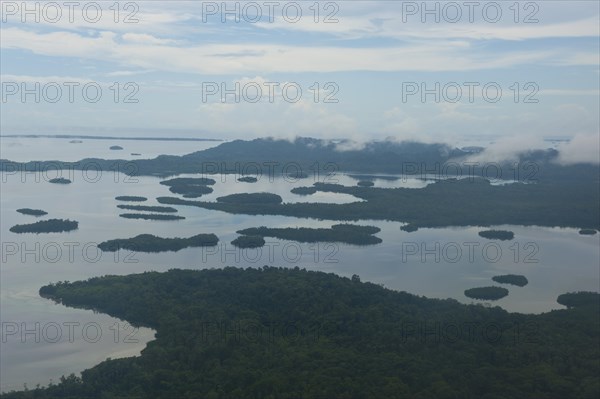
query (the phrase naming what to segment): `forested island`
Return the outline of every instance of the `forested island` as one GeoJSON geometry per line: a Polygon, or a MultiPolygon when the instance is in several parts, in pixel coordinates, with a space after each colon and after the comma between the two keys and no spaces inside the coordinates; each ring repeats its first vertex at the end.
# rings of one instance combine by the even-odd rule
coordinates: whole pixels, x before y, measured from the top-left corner
{"type": "Polygon", "coordinates": [[[162,185],[170,186],[185,185],[213,185],[217,182],[211,178],[171,178],[173,179],[164,180],[159,183],[162,185]]]}
{"type": "Polygon", "coordinates": [[[401,225],[400,230],[407,232],[413,232],[418,230],[418,227],[412,224],[406,224],[402,226],[401,225]]]}
{"type": "Polygon", "coordinates": [[[508,295],[509,291],[505,288],[493,286],[489,286],[487,287],[480,287],[468,289],[464,291],[465,296],[475,299],[484,300],[497,300],[502,298],[508,295]]]}
{"type": "Polygon", "coordinates": [[[68,179],[60,177],[61,178],[54,178],[49,180],[49,183],[58,184],[70,184],[73,182],[69,179],[68,179]]]}
{"type": "Polygon", "coordinates": [[[123,150],[123,147],[118,145],[112,145],[114,146],[110,146],[109,149],[112,150],[123,150]]]}
{"type": "Polygon", "coordinates": [[[481,237],[492,240],[494,240],[492,239],[504,241],[502,240],[511,240],[514,238],[514,234],[512,231],[498,230],[487,230],[485,231],[481,231],[478,233],[481,237]]]}
{"type": "Polygon", "coordinates": [[[600,293],[594,292],[590,292],[580,291],[582,292],[577,292],[561,294],[557,299],[558,303],[567,307],[568,308],[586,308],[597,309],[600,305],[600,293]]]}
{"type": "Polygon", "coordinates": [[[116,199],[115,200],[121,201],[136,202],[142,202],[147,201],[147,198],[142,196],[118,196],[114,198],[116,199]]]}
{"type": "Polygon", "coordinates": [[[364,187],[370,187],[374,186],[374,182],[370,180],[361,180],[357,182],[357,186],[364,187]]]}
{"type": "Polygon", "coordinates": [[[245,177],[238,178],[237,181],[242,182],[251,183],[255,183],[259,180],[255,177],[251,176],[243,176],[245,177]]]}
{"type": "Polygon", "coordinates": [[[263,205],[267,204],[278,204],[282,203],[282,199],[279,195],[270,193],[240,193],[238,194],[231,194],[226,196],[222,196],[217,198],[217,202],[227,204],[259,204],[263,205]]]}
{"type": "Polygon", "coordinates": [[[528,284],[528,280],[525,276],[521,275],[507,274],[509,275],[501,275],[492,277],[492,280],[499,283],[504,284],[508,284],[515,285],[521,287],[522,287],[528,284]]]}
{"type": "Polygon", "coordinates": [[[36,217],[43,216],[48,214],[48,212],[41,210],[37,209],[25,208],[21,208],[16,210],[19,213],[27,215],[36,216],[36,217]]]}
{"type": "Polygon", "coordinates": [[[182,156],[165,156],[143,160],[111,160],[85,159],[75,162],[38,161],[23,163],[0,160],[3,170],[32,170],[81,169],[91,161],[104,170],[131,170],[130,164],[135,162],[135,175],[170,176],[185,173],[240,173],[247,166],[265,165],[262,172],[278,177],[289,175],[288,167],[292,161],[302,170],[291,174],[317,176],[319,181],[328,181],[339,172],[368,175],[380,173],[395,174],[416,178],[433,177],[436,182],[419,189],[400,188],[388,189],[373,187],[345,186],[328,183],[315,183],[319,191],[346,193],[365,200],[359,203],[341,204],[282,204],[275,206],[252,204],[239,205],[197,202],[188,204],[235,213],[258,214],[274,214],[334,220],[374,219],[399,221],[419,227],[470,226],[488,226],[505,224],[568,227],[583,229],[600,229],[600,194],[597,189],[600,179],[597,166],[590,164],[561,165],[558,161],[560,154],[556,149],[524,151],[516,162],[505,162],[495,165],[504,172],[504,178],[515,181],[510,184],[492,185],[486,178],[486,162],[473,163],[469,161],[470,152],[440,144],[384,141],[366,143],[362,149],[342,151],[338,148],[342,143],[300,137],[293,141],[268,139],[236,140],[208,149],[182,156]],[[448,180],[456,172],[461,179],[448,180]]]}
{"type": "Polygon", "coordinates": [[[9,231],[20,234],[21,233],[57,233],[70,231],[78,229],[78,222],[64,219],[49,219],[29,224],[22,224],[16,225],[10,228],[9,231]]]}
{"type": "Polygon", "coordinates": [[[594,235],[598,232],[594,229],[581,229],[579,232],[580,235],[594,235]]]}
{"type": "Polygon", "coordinates": [[[356,180],[372,180],[379,179],[389,181],[396,181],[400,179],[400,177],[394,176],[378,175],[356,174],[349,174],[348,176],[356,180]]]}
{"type": "Polygon", "coordinates": [[[185,219],[185,217],[176,215],[166,214],[152,214],[126,213],[118,215],[123,218],[133,219],[156,220],[165,220],[163,221],[172,220],[180,220],[185,219]]]}
{"type": "Polygon", "coordinates": [[[314,187],[296,187],[294,188],[290,189],[291,193],[299,195],[311,195],[317,192],[317,189],[314,187]]]}
{"type": "Polygon", "coordinates": [[[127,239],[115,239],[102,242],[97,247],[103,251],[114,252],[123,249],[139,252],[147,252],[151,253],[160,252],[171,251],[175,252],[188,247],[205,247],[217,245],[219,240],[217,236],[212,234],[200,234],[187,238],[164,238],[148,234],[143,234],[127,239]]]}
{"type": "Polygon", "coordinates": [[[167,197],[159,197],[158,202],[164,204],[194,206],[234,213],[256,215],[281,215],[329,220],[350,221],[362,219],[400,221],[415,227],[482,226],[507,224],[522,225],[595,227],[600,223],[600,210],[597,205],[600,200],[590,193],[562,191],[555,192],[547,186],[540,184],[525,184],[493,185],[486,179],[458,179],[453,180],[439,180],[423,188],[389,188],[346,186],[337,184],[317,183],[313,185],[318,191],[352,195],[363,200],[345,204],[315,203],[298,203],[262,202],[238,196],[236,201],[221,201],[213,202],[189,201],[167,197]],[[575,202],[579,203],[577,207],[564,206],[575,202]]]}
{"type": "Polygon", "coordinates": [[[373,226],[364,226],[345,224],[334,225],[330,228],[268,228],[263,226],[256,228],[249,228],[237,231],[238,234],[253,236],[270,237],[301,242],[338,242],[356,245],[374,245],[383,242],[379,237],[372,236],[381,230],[373,226]]]}
{"type": "Polygon", "coordinates": [[[374,284],[321,272],[270,267],[254,269],[171,270],[165,273],[149,272],[134,275],[97,277],[81,282],[62,282],[42,287],[39,294],[68,306],[91,309],[157,330],[156,340],[149,343],[140,356],[105,361],[81,373],[81,377],[73,375],[50,387],[2,395],[3,399],[36,398],[282,398],[404,398],[427,399],[468,398],[535,398],[558,399],[571,398],[596,399],[600,393],[600,360],[598,306],[556,310],[538,315],[509,313],[500,308],[461,304],[454,300],[431,299],[386,289],[374,284]]]}
{"type": "Polygon", "coordinates": [[[136,205],[120,204],[116,207],[120,209],[140,211],[155,212],[170,213],[174,213],[178,212],[176,208],[171,207],[161,206],[154,206],[136,205]]]}
{"type": "Polygon", "coordinates": [[[167,180],[161,181],[160,184],[168,186],[171,193],[182,194],[184,198],[199,198],[200,196],[214,192],[212,188],[207,186],[217,183],[214,179],[206,178],[175,178],[167,180]]]}
{"type": "Polygon", "coordinates": [[[257,248],[261,247],[265,245],[265,241],[262,236],[252,235],[243,235],[238,237],[231,242],[231,244],[239,248],[257,248]]]}

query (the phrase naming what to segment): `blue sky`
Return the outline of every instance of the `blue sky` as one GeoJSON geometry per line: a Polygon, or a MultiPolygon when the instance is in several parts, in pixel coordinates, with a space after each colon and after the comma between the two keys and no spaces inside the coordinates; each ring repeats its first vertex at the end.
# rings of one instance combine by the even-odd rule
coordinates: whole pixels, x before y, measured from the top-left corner
{"type": "Polygon", "coordinates": [[[586,147],[597,142],[599,118],[599,1],[578,1],[496,2],[473,2],[471,17],[465,2],[427,2],[428,9],[438,8],[439,14],[424,14],[423,2],[388,1],[286,2],[228,2],[226,7],[235,12],[225,15],[221,2],[172,2],[150,1],[120,2],[116,23],[114,2],[81,2],[71,12],[61,1],[56,8],[39,1],[38,22],[34,21],[36,1],[27,5],[34,13],[25,15],[21,2],[2,1],[1,49],[2,109],[1,133],[151,134],[232,138],[313,136],[323,138],[350,138],[360,141],[385,138],[461,143],[501,139],[533,145],[545,137],[574,137],[586,147]],[[91,82],[103,89],[99,102],[86,101],[80,87],[91,82]],[[223,102],[219,93],[206,95],[208,86],[233,89],[240,83],[239,103],[230,94],[223,102]],[[448,91],[421,97],[420,93],[407,96],[408,87],[435,89],[436,83],[448,91]],[[503,92],[498,102],[488,101],[481,89],[485,85],[503,92]],[[281,93],[283,87],[303,90],[295,103],[281,93]],[[39,82],[40,102],[31,95],[21,98],[22,87],[35,90],[39,82]],[[63,93],[55,104],[46,99],[53,96],[57,84],[63,93]],[[74,82],[73,102],[68,101],[66,82],[74,82]],[[473,98],[469,98],[466,82],[474,86],[473,98]],[[96,18],[95,7],[101,3],[102,15],[96,18]],[[126,93],[138,103],[124,103],[126,93]],[[273,102],[269,101],[268,88],[273,87],[273,102]],[[263,95],[256,100],[256,87],[260,87],[263,95]],[[113,98],[117,86],[120,94],[118,102],[113,98]],[[338,102],[323,102],[327,95],[338,102]],[[461,87],[462,95],[457,98],[456,86],[461,87]],[[126,24],[123,19],[131,13],[132,19],[126,24]]]}

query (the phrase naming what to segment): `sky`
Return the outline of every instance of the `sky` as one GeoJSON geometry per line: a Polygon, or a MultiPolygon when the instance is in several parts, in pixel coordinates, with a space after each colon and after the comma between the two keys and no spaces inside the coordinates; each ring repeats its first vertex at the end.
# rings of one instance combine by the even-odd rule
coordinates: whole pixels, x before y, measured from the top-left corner
{"type": "Polygon", "coordinates": [[[570,138],[591,159],[598,148],[600,80],[600,1],[460,1],[456,2],[366,1],[281,1],[203,2],[199,1],[13,2],[1,2],[0,60],[2,89],[1,133],[154,135],[179,137],[238,138],[308,136],[327,139],[349,138],[358,141],[389,139],[468,144],[493,143],[506,147],[543,145],[543,138],[570,138]]]}

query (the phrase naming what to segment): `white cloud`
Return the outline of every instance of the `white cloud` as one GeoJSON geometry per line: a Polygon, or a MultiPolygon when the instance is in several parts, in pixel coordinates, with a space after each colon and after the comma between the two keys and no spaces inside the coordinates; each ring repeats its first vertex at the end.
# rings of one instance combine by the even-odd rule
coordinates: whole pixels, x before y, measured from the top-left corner
{"type": "Polygon", "coordinates": [[[600,163],[600,133],[593,134],[576,134],[569,142],[559,145],[559,161],[561,164],[586,163],[592,163],[596,164],[600,163]]]}

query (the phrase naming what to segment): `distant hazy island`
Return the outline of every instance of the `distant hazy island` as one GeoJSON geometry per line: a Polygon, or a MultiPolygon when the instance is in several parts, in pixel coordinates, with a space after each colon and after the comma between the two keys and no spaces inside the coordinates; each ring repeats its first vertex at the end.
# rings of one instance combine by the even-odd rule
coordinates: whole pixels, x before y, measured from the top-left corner
{"type": "Polygon", "coordinates": [[[243,176],[245,177],[238,178],[237,181],[242,182],[251,183],[255,183],[259,180],[255,177],[251,176],[243,176]]]}
{"type": "Polygon", "coordinates": [[[348,176],[356,180],[370,180],[379,179],[389,181],[395,181],[400,179],[399,177],[393,176],[379,175],[357,174],[349,174],[348,176]]]}
{"type": "Polygon", "coordinates": [[[178,220],[185,219],[185,217],[175,215],[165,214],[148,214],[128,213],[118,215],[121,217],[131,219],[157,220],[178,220]]]}
{"type": "Polygon", "coordinates": [[[567,307],[568,308],[572,308],[591,307],[598,308],[600,305],[600,293],[594,292],[588,292],[582,291],[580,292],[566,293],[558,296],[557,301],[558,303],[567,307]]]}
{"type": "Polygon", "coordinates": [[[31,224],[26,224],[16,225],[10,228],[9,230],[14,233],[48,233],[63,232],[75,230],[78,228],[78,222],[69,220],[61,219],[50,219],[36,222],[31,224]]]}
{"type": "Polygon", "coordinates": [[[364,187],[370,187],[374,186],[374,182],[369,180],[361,180],[357,182],[357,186],[364,187]]]}
{"type": "Polygon", "coordinates": [[[147,198],[142,196],[118,196],[114,198],[116,199],[115,200],[121,201],[138,202],[142,202],[147,201],[147,198]]]}
{"type": "Polygon", "coordinates": [[[236,233],[251,236],[272,237],[276,238],[301,242],[338,242],[356,245],[374,245],[382,242],[381,238],[372,236],[381,230],[374,226],[363,226],[347,224],[334,225],[330,228],[268,228],[263,226],[256,228],[249,228],[237,231],[236,233]]]}
{"type": "Polygon", "coordinates": [[[317,189],[314,187],[296,187],[294,188],[290,189],[291,193],[299,195],[311,195],[317,192],[317,189]]]}
{"type": "Polygon", "coordinates": [[[464,295],[470,298],[482,300],[497,300],[502,298],[508,295],[509,291],[505,288],[493,286],[487,287],[481,287],[468,289],[464,291],[464,295]]]}
{"type": "Polygon", "coordinates": [[[22,214],[36,216],[40,216],[47,215],[48,213],[42,210],[37,209],[25,208],[19,208],[21,209],[17,209],[16,211],[22,214]]]}
{"type": "Polygon", "coordinates": [[[238,237],[231,242],[231,244],[239,248],[257,248],[261,247],[265,245],[265,239],[261,236],[254,236],[244,235],[239,237],[238,237]]]}
{"type": "Polygon", "coordinates": [[[170,213],[174,213],[178,212],[176,208],[171,207],[161,206],[154,206],[136,205],[120,204],[116,206],[120,209],[139,211],[155,212],[170,213]]]}
{"type": "Polygon", "coordinates": [[[407,224],[400,227],[400,230],[407,232],[413,232],[418,230],[418,227],[412,224],[407,224]]]}
{"type": "Polygon", "coordinates": [[[580,235],[594,235],[598,232],[594,229],[581,229],[579,232],[580,235]]]}
{"type": "Polygon", "coordinates": [[[159,237],[149,234],[143,234],[127,239],[115,239],[102,242],[97,246],[103,251],[114,252],[123,249],[141,252],[158,252],[173,251],[175,252],[188,247],[197,247],[216,246],[219,240],[217,236],[212,234],[200,234],[187,238],[165,238],[159,237]]]}
{"type": "Polygon", "coordinates": [[[107,360],[77,375],[68,376],[47,388],[30,388],[28,392],[8,393],[2,399],[111,398],[224,398],[248,399],[265,398],[531,398],[599,398],[600,350],[598,340],[600,325],[597,306],[555,310],[540,314],[511,313],[499,308],[462,304],[452,299],[432,299],[384,288],[358,279],[294,268],[263,267],[243,269],[228,267],[219,269],[148,272],[133,275],[94,277],[86,281],[60,282],[42,287],[39,295],[67,306],[94,310],[157,330],[156,338],[137,356],[107,360]]]}
{"type": "Polygon", "coordinates": [[[132,153],[129,155],[134,156],[139,156],[142,154],[140,153],[132,153]]]}
{"type": "Polygon", "coordinates": [[[319,177],[334,176],[337,172],[368,175],[391,174],[424,178],[433,174],[436,181],[422,188],[389,188],[349,186],[327,183],[314,183],[319,191],[350,194],[363,200],[355,203],[325,204],[290,203],[286,204],[230,204],[215,202],[188,201],[188,205],[234,213],[279,215],[334,220],[353,220],[364,219],[396,221],[422,227],[518,225],[532,226],[569,227],[581,229],[600,229],[600,193],[597,188],[598,174],[597,165],[585,163],[571,165],[559,165],[560,150],[552,149],[526,151],[519,156],[518,171],[510,161],[498,165],[513,183],[496,185],[489,182],[484,161],[472,167],[465,163],[470,152],[439,143],[433,144],[385,141],[369,142],[361,149],[341,151],[337,142],[300,137],[294,141],[266,138],[246,141],[238,140],[223,143],[215,147],[180,156],[161,155],[153,159],[128,160],[84,159],[75,162],[33,161],[24,163],[0,160],[2,170],[18,170],[35,171],[41,168],[81,169],[92,160],[104,170],[127,170],[131,162],[135,162],[137,176],[170,176],[186,173],[237,173],[249,165],[261,164],[267,160],[275,165],[271,174],[278,177],[287,175],[286,165],[296,162],[305,174],[307,170],[314,176],[318,170],[319,177]],[[446,180],[445,166],[452,163],[460,167],[449,168],[449,172],[466,178],[446,180]]]}
{"type": "Polygon", "coordinates": [[[504,284],[510,284],[522,287],[528,284],[528,280],[525,276],[521,275],[507,274],[509,275],[500,275],[492,277],[492,280],[499,283],[504,284]]]}
{"type": "Polygon", "coordinates": [[[72,181],[68,179],[64,178],[60,177],[62,178],[54,178],[49,180],[50,183],[57,184],[68,184],[72,183],[72,181]]]}
{"type": "Polygon", "coordinates": [[[118,145],[112,145],[114,146],[110,146],[109,149],[112,150],[123,150],[123,147],[118,145]]]}
{"type": "Polygon", "coordinates": [[[512,231],[498,230],[488,230],[484,231],[481,231],[478,233],[481,237],[492,240],[492,239],[501,240],[511,240],[514,238],[514,234],[512,231]]]}

